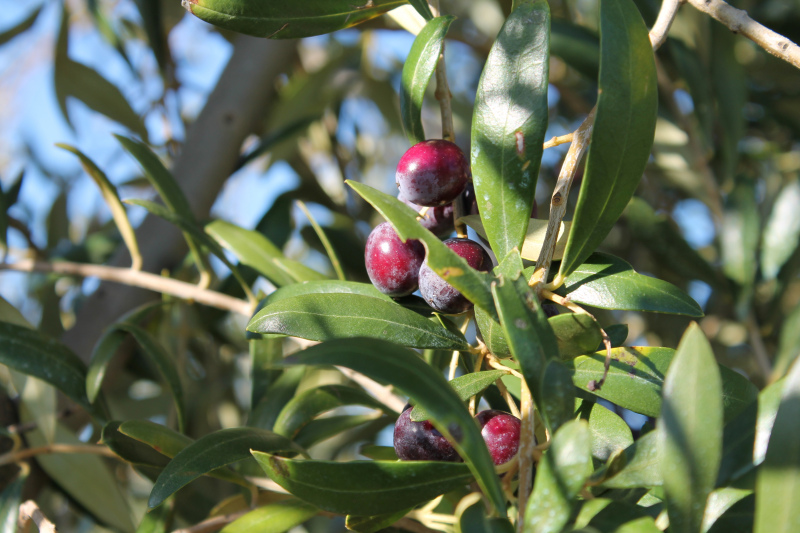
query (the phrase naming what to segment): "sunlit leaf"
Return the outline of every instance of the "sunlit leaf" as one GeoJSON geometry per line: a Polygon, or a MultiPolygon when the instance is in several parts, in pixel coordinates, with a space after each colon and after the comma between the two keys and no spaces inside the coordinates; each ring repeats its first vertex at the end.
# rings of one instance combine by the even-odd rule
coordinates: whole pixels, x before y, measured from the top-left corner
{"type": "Polygon", "coordinates": [[[524,0],[514,3],[514,8],[504,24],[488,56],[479,84],[474,107],[471,137],[471,162],[475,188],[475,195],[489,242],[498,258],[505,257],[513,248],[522,249],[530,218],[543,149],[543,142],[548,120],[548,101],[547,97],[549,69],[550,15],[548,4],[545,0],[524,0]]]}
{"type": "MultiPolygon", "coordinates": [[[[502,370],[491,370],[474,372],[457,377],[447,383],[449,384],[460,398],[465,401],[483,391],[507,372],[502,370]]],[[[412,421],[420,421],[427,420],[429,416],[426,410],[421,406],[415,406],[410,415],[412,421]]]]}
{"type": "Polygon", "coordinates": [[[220,533],[283,533],[301,524],[317,514],[318,510],[313,506],[297,500],[288,500],[272,503],[256,508],[224,527],[220,533]]]}
{"type": "Polygon", "coordinates": [[[782,267],[796,249],[800,240],[800,181],[795,180],[786,185],[779,193],[776,199],[763,232],[761,254],[761,267],[764,278],[769,279],[774,279],[782,267]]]}
{"type": "Polygon", "coordinates": [[[559,271],[560,276],[567,276],[580,267],[607,235],[627,204],[637,187],[650,154],[655,131],[656,113],[658,106],[655,62],[646,27],[634,3],[629,0],[600,0],[600,44],[601,52],[598,97],[591,143],[588,153],[586,167],[567,245],[559,271]]]}

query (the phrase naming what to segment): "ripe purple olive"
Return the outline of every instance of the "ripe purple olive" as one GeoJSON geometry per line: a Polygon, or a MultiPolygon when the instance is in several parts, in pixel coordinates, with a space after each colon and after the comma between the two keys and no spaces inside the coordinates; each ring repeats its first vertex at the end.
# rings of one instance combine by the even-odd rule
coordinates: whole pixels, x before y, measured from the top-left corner
{"type": "MultiPolygon", "coordinates": [[[[429,208],[423,217],[419,219],[421,225],[439,237],[449,236],[454,230],[453,210],[452,203],[442,206],[429,208]]],[[[398,199],[419,213],[422,207],[410,201],[402,195],[398,195],[398,199]]]]}
{"type": "Polygon", "coordinates": [[[489,450],[495,465],[500,465],[509,461],[518,453],[521,423],[519,419],[510,414],[497,410],[486,410],[476,415],[476,419],[481,427],[481,434],[489,450]]]}
{"type": "Polygon", "coordinates": [[[430,421],[415,422],[410,419],[411,407],[407,405],[395,424],[393,445],[396,453],[401,460],[423,460],[456,462],[462,460],[454,448],[440,432],[434,428],[430,421]]]}
{"type": "Polygon", "coordinates": [[[396,170],[396,181],[400,191],[400,195],[417,205],[431,207],[442,206],[451,202],[460,195],[469,181],[470,171],[468,163],[463,153],[457,145],[445,140],[427,140],[414,145],[401,158],[396,170]]]}
{"type": "Polygon", "coordinates": [[[384,222],[373,229],[367,240],[365,251],[365,264],[370,280],[378,290],[392,297],[398,297],[410,294],[417,289],[419,272],[425,256],[424,246],[417,240],[410,239],[403,243],[390,223],[384,222]]]}
{"type": "MultiPolygon", "coordinates": [[[[420,267],[419,280],[419,286],[421,295],[432,308],[439,312],[446,314],[460,314],[470,309],[474,305],[465,296],[433,271],[426,262],[420,267]]],[[[488,273],[492,267],[491,258],[482,246],[476,242],[466,238],[454,238],[443,241],[445,245],[465,260],[474,269],[488,273]]]]}

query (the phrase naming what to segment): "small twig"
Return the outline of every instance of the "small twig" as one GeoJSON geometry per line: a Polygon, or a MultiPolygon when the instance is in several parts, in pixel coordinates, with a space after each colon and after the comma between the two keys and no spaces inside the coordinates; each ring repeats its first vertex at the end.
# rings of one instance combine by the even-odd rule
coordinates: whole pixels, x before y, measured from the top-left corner
{"type": "Polygon", "coordinates": [[[65,444],[55,443],[38,447],[9,452],[0,456],[0,466],[18,462],[40,455],[57,453],[74,454],[94,454],[118,459],[119,458],[115,453],[105,446],[85,444],[65,444]]]}
{"type": "Polygon", "coordinates": [[[525,380],[521,379],[521,411],[522,417],[521,422],[519,456],[518,517],[517,529],[518,533],[524,533],[524,515],[532,487],[532,474],[534,463],[534,456],[536,445],[536,441],[534,433],[534,408],[532,396],[525,380]]]}
{"type": "MultiPolygon", "coordinates": [[[[478,354],[475,366],[475,372],[480,372],[483,365],[483,362],[487,352],[481,349],[478,354]]],[[[470,398],[469,405],[469,411],[472,416],[476,415],[477,399],[477,395],[475,395],[470,398]]]]}
{"type": "Polygon", "coordinates": [[[297,199],[296,203],[304,213],[308,219],[311,225],[321,242],[326,252],[334,270],[339,280],[343,281],[347,280],[338,257],[330,241],[320,225],[318,223],[309,210],[303,201],[297,199]]]}
{"type": "Polygon", "coordinates": [[[394,411],[400,413],[407,402],[393,393],[390,387],[383,385],[360,373],[345,367],[338,366],[335,368],[348,378],[357,383],[382,403],[394,411]]]}
{"type": "Polygon", "coordinates": [[[679,8],[685,0],[663,0],[657,19],[649,33],[649,36],[653,50],[657,50],[666,40],[669,29],[676,15],[679,8]]]}
{"type": "MultiPolygon", "coordinates": [[[[449,381],[452,381],[455,377],[458,366],[461,350],[454,350],[451,359],[449,369],[449,381]]],[[[462,334],[465,334],[471,319],[472,314],[470,312],[465,318],[464,322],[461,327],[460,330],[462,334]]]]}
{"type": "Polygon", "coordinates": [[[709,15],[726,26],[733,32],[743,35],[771,54],[789,63],[795,67],[800,69],[800,46],[783,36],[769,29],[750,18],[746,11],[737,9],[721,0],[687,0],[690,4],[700,11],[709,15]]]}
{"type": "MultiPolygon", "coordinates": [[[[545,283],[548,277],[558,238],[559,229],[567,208],[567,198],[580,161],[589,144],[593,127],[596,107],[589,114],[580,126],[574,133],[573,140],[562,165],[555,189],[551,197],[551,207],[545,239],[538,257],[535,270],[529,281],[530,286],[535,286],[540,282],[545,283]]],[[[558,286],[560,280],[554,280],[552,285],[558,286]]]]}
{"type": "Polygon", "coordinates": [[[427,214],[430,209],[431,208],[427,206],[420,208],[417,219],[419,220],[424,219],[427,214]]]}
{"type": "Polygon", "coordinates": [[[510,393],[507,388],[504,384],[500,378],[495,383],[499,390],[501,394],[507,403],[512,415],[520,419],[521,419],[521,414],[512,395],[510,393]]]}
{"type": "Polygon", "coordinates": [[[18,527],[21,531],[28,531],[30,522],[34,523],[40,533],[56,533],[56,528],[54,524],[46,518],[34,500],[28,500],[19,506],[18,527]]]}
{"type": "Polygon", "coordinates": [[[513,504],[517,501],[512,485],[514,477],[519,470],[519,455],[518,455],[510,461],[511,464],[508,471],[505,474],[502,481],[502,487],[507,499],[513,504]]]}
{"type": "Polygon", "coordinates": [[[248,317],[252,315],[253,307],[249,302],[214,291],[204,289],[192,284],[146,272],[111,266],[77,263],[64,261],[48,262],[25,259],[12,263],[0,263],[0,271],[5,270],[28,272],[37,272],[52,273],[85,277],[96,277],[103,280],[146,289],[235,313],[248,317]]]}
{"type": "Polygon", "coordinates": [[[561,136],[555,136],[550,140],[543,144],[543,149],[546,149],[572,142],[574,135],[574,131],[569,133],[561,136]]]}
{"type": "Polygon", "coordinates": [[[496,357],[491,354],[487,354],[486,359],[487,364],[496,369],[505,371],[509,374],[514,376],[524,381],[524,378],[521,373],[517,371],[502,364],[496,357]]]}
{"type": "Polygon", "coordinates": [[[601,381],[591,380],[588,385],[589,390],[593,391],[600,390],[606,379],[610,368],[610,363],[612,355],[612,348],[610,338],[604,329],[593,315],[581,307],[575,304],[569,300],[546,289],[541,289],[541,296],[565,307],[574,313],[587,315],[597,324],[600,329],[604,345],[606,349],[606,355],[604,363],[604,372],[601,381]]]}

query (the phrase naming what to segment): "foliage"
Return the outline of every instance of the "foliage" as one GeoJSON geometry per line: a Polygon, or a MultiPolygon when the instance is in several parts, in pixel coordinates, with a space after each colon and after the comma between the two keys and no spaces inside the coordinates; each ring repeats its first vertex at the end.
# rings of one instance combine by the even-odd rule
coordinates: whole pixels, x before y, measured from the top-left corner
{"type": "MultiPolygon", "coordinates": [[[[159,1],[128,2],[136,16],[120,15],[108,1],[43,4],[0,32],[0,54],[35,32],[48,12],[52,17],[54,107],[71,126],[58,154],[75,159],[55,171],[37,159],[38,138],[17,167],[0,157],[0,231],[6,258],[0,269],[31,272],[24,284],[0,277],[0,384],[5,405],[0,460],[0,524],[12,531],[26,497],[63,531],[290,531],[412,531],[639,532],[794,531],[800,527],[799,308],[800,294],[800,102],[795,90],[800,73],[689,6],[669,16],[676,19],[663,47],[650,45],[658,6],[646,0],[599,0],[578,5],[540,0],[458,2],[317,0],[289,3],[266,0],[189,0],[183,20],[159,1]],[[475,189],[454,200],[455,233],[481,239],[496,260],[493,272],[478,272],[419,223],[420,214],[396,198],[393,167],[410,144],[441,135],[469,153],[475,189]],[[391,299],[369,284],[362,259],[367,230],[386,219],[402,239],[419,239],[430,267],[474,303],[474,310],[454,317],[438,313],[417,295],[391,299]],[[282,61],[280,86],[271,75],[262,89],[277,92],[244,105],[243,90],[258,81],[224,72],[198,118],[181,107],[185,80],[171,39],[199,18],[218,27],[203,26],[206,38],[233,41],[234,59],[269,45],[269,66],[282,61]],[[400,461],[390,446],[393,423],[408,401],[413,421],[429,421],[454,447],[464,462],[400,461]],[[73,35],[83,24],[143,83],[155,80],[163,92],[145,113],[104,69],[75,60],[73,35]],[[518,414],[523,421],[519,454],[507,464],[495,466],[473,415],[485,406],[518,414]],[[217,153],[214,188],[198,192],[184,155],[217,153]],[[104,151],[89,142],[86,114],[109,118],[116,133],[104,151]],[[108,207],[81,223],[73,205],[84,202],[79,183],[89,183],[108,207]],[[60,185],[45,214],[27,186],[32,179],[60,185]],[[271,204],[253,207],[257,186],[235,187],[241,176],[267,177],[271,204]],[[131,294],[105,308],[109,281],[153,292],[131,294]],[[208,211],[226,182],[237,200],[234,209],[208,211]],[[132,43],[153,55],[149,74],[142,69],[132,43]],[[99,289],[77,280],[94,276],[104,281],[99,289]],[[289,41],[244,40],[237,33],[289,41]]],[[[763,8],[756,15],[797,40],[800,8],[763,8]]]]}

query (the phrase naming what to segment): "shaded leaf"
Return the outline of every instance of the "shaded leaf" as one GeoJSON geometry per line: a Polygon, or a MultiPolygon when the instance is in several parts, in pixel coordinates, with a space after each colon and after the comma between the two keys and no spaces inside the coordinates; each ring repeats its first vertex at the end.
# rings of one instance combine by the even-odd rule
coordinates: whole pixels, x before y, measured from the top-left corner
{"type": "Polygon", "coordinates": [[[603,487],[623,489],[641,487],[653,487],[662,485],[662,480],[658,436],[657,432],[653,431],[641,437],[628,447],[619,455],[613,458],[604,471],[599,472],[603,487]]]}
{"type": "Polygon", "coordinates": [[[800,523],[800,429],[797,422],[800,416],[800,364],[795,363],[789,371],[784,385],[780,403],[770,437],[764,460],[758,470],[756,486],[755,533],[796,530],[800,523]]]}
{"type": "Polygon", "coordinates": [[[420,225],[416,219],[417,213],[397,199],[370,187],[347,179],[348,184],[386,218],[394,227],[401,239],[418,238],[426,248],[426,261],[436,274],[445,279],[477,306],[483,308],[492,318],[497,319],[487,274],[472,269],[466,261],[441,242],[436,236],[420,225]]]}
{"type": "MultiPolygon", "coordinates": [[[[474,372],[460,376],[448,382],[453,389],[462,401],[467,401],[473,396],[482,392],[501,377],[507,373],[502,370],[491,370],[485,371],[474,372]]],[[[427,411],[421,406],[415,406],[410,415],[412,421],[423,421],[429,418],[427,411]]]]}
{"type": "Polygon", "coordinates": [[[565,20],[556,18],[552,20],[551,25],[550,47],[552,55],[559,57],[570,66],[591,80],[597,79],[599,70],[600,52],[599,36],[582,26],[577,25],[565,20]]]}
{"type": "Polygon", "coordinates": [[[258,403],[252,406],[252,411],[248,420],[248,426],[271,430],[280,412],[283,408],[293,397],[297,388],[305,373],[304,367],[296,367],[285,370],[263,395],[258,403]]]}
{"type": "Polygon", "coordinates": [[[582,488],[592,471],[591,450],[591,436],[586,421],[576,420],[567,423],[553,435],[550,447],[539,463],[532,493],[528,501],[524,516],[524,527],[526,532],[537,533],[559,532],[567,524],[575,504],[574,500],[582,488]]]}
{"type": "Polygon", "coordinates": [[[345,525],[348,530],[356,531],[358,533],[375,533],[389,527],[405,516],[410,509],[404,509],[396,512],[373,516],[353,515],[347,515],[345,525]]]}
{"type": "Polygon", "coordinates": [[[800,241],[800,181],[795,180],[786,185],[779,193],[772,208],[762,236],[761,263],[762,275],[767,279],[774,279],[778,274],[781,268],[792,255],[797,248],[800,241]]]}
{"type": "Polygon", "coordinates": [[[773,368],[773,378],[777,378],[784,375],[790,366],[797,360],[800,353],[800,306],[796,306],[785,318],[780,331],[780,335],[778,347],[775,357],[773,368]]]}
{"type": "Polygon", "coordinates": [[[566,358],[593,352],[603,340],[600,327],[594,319],[588,315],[572,313],[567,313],[551,317],[548,322],[552,328],[557,341],[559,354],[562,358],[566,358]]]}
{"type": "Polygon", "coordinates": [[[122,459],[137,466],[158,469],[165,467],[169,461],[168,457],[147,444],[132,438],[120,432],[119,429],[122,423],[118,421],[111,421],[103,427],[100,443],[105,445],[122,459]]]}
{"type": "Polygon", "coordinates": [[[559,268],[559,276],[567,276],[575,271],[603,241],[635,192],[649,157],[654,137],[657,107],[657,84],[654,57],[646,27],[634,3],[629,0],[600,0],[600,45],[601,51],[598,96],[591,143],[588,153],[586,167],[564,257],[559,268]]]}
{"type": "MultiPolygon", "coordinates": [[[[528,221],[527,231],[524,238],[520,252],[521,257],[535,262],[538,258],[545,239],[548,221],[543,219],[531,218],[528,221]]],[[[554,261],[562,259],[571,223],[570,221],[561,222],[553,257],[554,261]]],[[[474,230],[481,238],[488,239],[486,230],[481,219],[480,215],[468,215],[458,219],[474,230]]]]}
{"type": "Polygon", "coordinates": [[[725,205],[724,218],[720,228],[720,242],[723,273],[740,285],[745,286],[753,283],[756,271],[756,260],[760,229],[760,223],[756,198],[755,184],[741,181],[727,197],[725,205]]]}
{"type": "MultiPolygon", "coordinates": [[[[475,422],[460,399],[449,386],[442,375],[423,361],[415,352],[388,342],[376,339],[360,339],[339,339],[316,345],[283,360],[287,364],[317,364],[344,366],[362,373],[376,380],[390,383],[406,394],[430,413],[433,426],[447,437],[474,474],[479,484],[495,509],[504,508],[504,498],[491,458],[475,422]]],[[[356,510],[352,513],[382,514],[378,511],[356,510]]]]}
{"type": "Polygon", "coordinates": [[[670,529],[676,532],[700,532],[707,500],[717,478],[722,452],[723,405],[721,379],[711,346],[699,326],[693,322],[684,334],[667,373],[664,383],[661,417],[657,429],[666,504],[670,522],[670,529]]]}
{"type": "Polygon", "coordinates": [[[19,514],[19,507],[21,503],[22,491],[24,485],[27,478],[27,474],[25,470],[21,470],[15,479],[7,484],[0,495],[0,530],[10,532],[16,531],[19,514]]]}
{"type": "Polygon", "coordinates": [[[224,533],[283,533],[301,524],[317,514],[318,510],[313,506],[297,500],[288,500],[271,503],[260,507],[253,510],[224,527],[220,532],[224,533]]]}
{"type": "Polygon", "coordinates": [[[488,56],[479,84],[474,107],[471,135],[471,164],[474,177],[475,195],[489,242],[497,257],[504,257],[514,248],[521,249],[528,229],[543,150],[543,144],[548,118],[548,101],[547,96],[549,71],[550,15],[548,3],[543,0],[525,0],[514,3],[514,8],[504,24],[488,56]]]}
{"type": "Polygon", "coordinates": [[[630,428],[624,420],[614,412],[599,404],[581,400],[581,404],[578,410],[581,418],[587,420],[592,437],[592,456],[599,461],[605,461],[633,444],[633,437],[630,428]]]}
{"type": "MultiPolygon", "coordinates": [[[[648,416],[659,417],[661,409],[661,393],[665,375],[675,352],[671,348],[651,347],[622,347],[612,349],[612,359],[608,377],[601,390],[591,391],[587,385],[589,381],[602,379],[605,356],[605,351],[586,356],[580,356],[564,363],[573,373],[573,381],[576,386],[599,397],[604,398],[620,406],[648,416]]],[[[718,366],[722,378],[722,394],[725,417],[728,421],[746,408],[757,397],[757,388],[742,375],[724,366],[718,366]]]]}
{"type": "Polygon", "coordinates": [[[607,254],[595,253],[566,278],[563,286],[556,291],[560,295],[568,297],[573,302],[603,309],[646,311],[699,317],[703,316],[702,309],[690,296],[670,283],[637,273],[627,261],[607,254]]]}
{"type": "Polygon", "coordinates": [[[320,226],[306,206],[304,202],[297,200],[297,204],[307,217],[315,233],[319,239],[324,249],[339,280],[345,280],[345,276],[339,259],[332,245],[325,232],[320,226]]]}
{"type": "Polygon", "coordinates": [[[280,413],[274,425],[273,431],[278,434],[293,439],[299,431],[317,416],[333,409],[347,405],[359,405],[376,409],[392,414],[397,414],[360,388],[343,385],[329,384],[307,390],[297,395],[289,401],[280,413]]]}
{"type": "Polygon", "coordinates": [[[360,454],[371,459],[378,461],[395,461],[399,459],[396,454],[393,447],[389,446],[363,445],[359,451],[360,454]]]}
{"type": "Polygon", "coordinates": [[[309,0],[293,4],[266,2],[231,2],[227,0],[192,0],[184,4],[190,13],[207,22],[225,29],[258,37],[289,39],[319,35],[351,27],[408,3],[406,0],[370,0],[364,4],[354,3],[350,0],[309,0]]]}
{"type": "Polygon", "coordinates": [[[216,431],[193,442],[177,453],[159,476],[150,494],[148,508],[156,507],[182,487],[202,475],[229,464],[248,458],[251,450],[263,450],[278,452],[305,453],[302,449],[287,439],[269,431],[253,428],[232,428],[216,431]]]}
{"type": "MultiPolygon", "coordinates": [[[[421,116],[422,106],[426,90],[436,68],[448,28],[455,18],[451,16],[433,18],[428,9],[428,16],[424,15],[418,8],[421,14],[430,20],[416,37],[403,67],[400,89],[400,111],[405,132],[409,142],[413,145],[426,140],[423,128],[421,116]]],[[[428,8],[427,4],[426,0],[417,0],[412,4],[420,4],[428,8]]]]}
{"type": "Polygon", "coordinates": [[[268,304],[251,319],[247,330],[258,333],[277,333],[319,341],[339,338],[364,337],[384,339],[405,346],[420,348],[441,348],[455,350],[464,350],[470,348],[463,335],[448,330],[440,325],[394,303],[385,300],[357,294],[329,293],[325,294],[309,294],[268,304]]]}
{"type": "Polygon", "coordinates": [[[64,144],[57,144],[57,146],[74,154],[79,158],[84,169],[93,180],[100,190],[103,197],[110,210],[115,223],[132,257],[132,269],[137,270],[141,269],[142,259],[135,233],[128,218],[127,213],[119,197],[117,189],[95,163],[78,149],[72,146],[64,144]]]}
{"type": "MultiPolygon", "coordinates": [[[[347,415],[333,416],[312,420],[301,429],[293,439],[293,441],[303,448],[308,448],[322,441],[354,428],[370,422],[374,422],[379,420],[378,416],[374,414],[368,414],[364,415],[347,415]]],[[[389,418],[383,419],[388,422],[389,418]]]]}
{"type": "Polygon", "coordinates": [[[41,6],[35,9],[26,17],[16,25],[1,33],[0,34],[0,46],[8,42],[15,37],[23,33],[32,27],[36,20],[41,10],[41,6]]]}
{"type": "Polygon", "coordinates": [[[409,508],[467,484],[473,477],[466,464],[440,462],[418,461],[389,462],[377,461],[334,462],[330,461],[293,460],[255,451],[253,455],[270,478],[295,496],[325,510],[339,514],[380,515],[409,508]]]}

